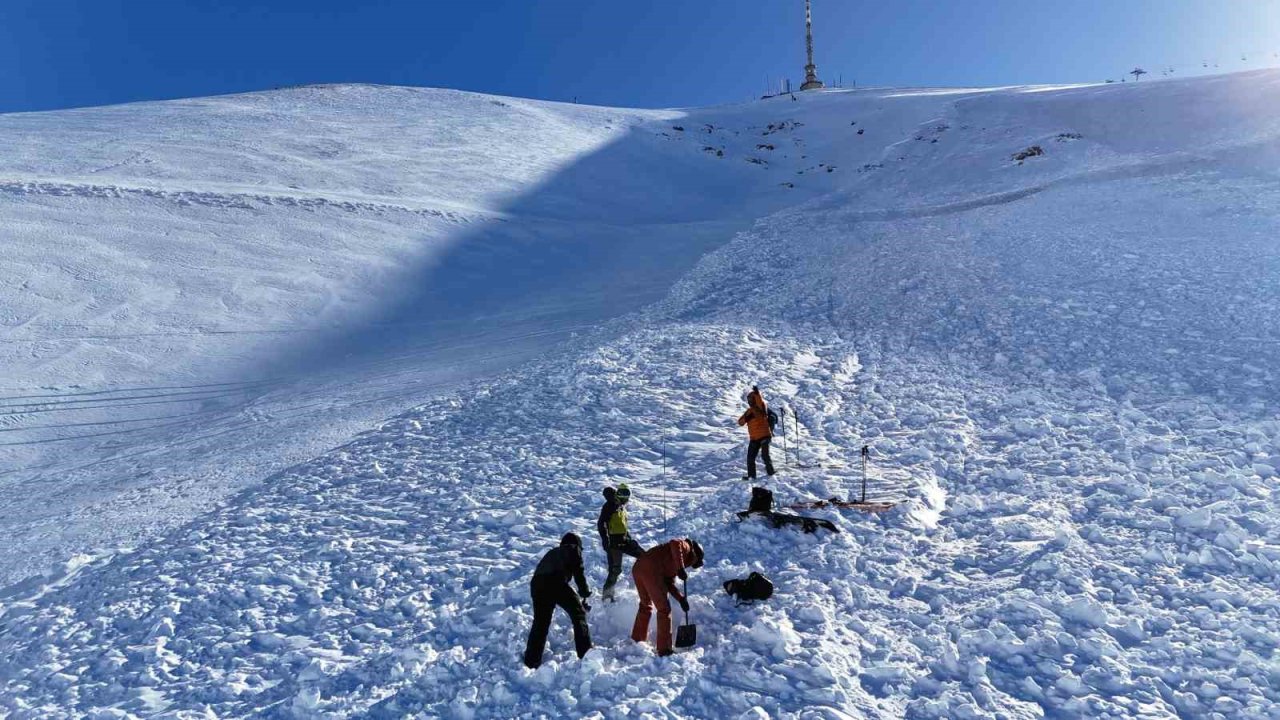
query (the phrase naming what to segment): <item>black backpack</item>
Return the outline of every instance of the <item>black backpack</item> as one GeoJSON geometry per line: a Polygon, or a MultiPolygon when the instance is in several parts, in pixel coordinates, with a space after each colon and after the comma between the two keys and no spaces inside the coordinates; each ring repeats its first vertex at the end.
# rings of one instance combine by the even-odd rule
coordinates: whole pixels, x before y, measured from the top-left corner
{"type": "Polygon", "coordinates": [[[772,511],[773,501],[773,493],[766,488],[760,487],[752,487],[752,494],[747,513],[756,513],[754,512],[768,513],[772,511]]]}
{"type": "Polygon", "coordinates": [[[766,577],[757,572],[751,572],[747,578],[729,580],[724,583],[724,590],[730,595],[735,597],[738,605],[746,604],[761,600],[767,600],[773,595],[774,584],[766,577]]]}
{"type": "Polygon", "coordinates": [[[779,417],[777,413],[770,407],[767,411],[767,419],[770,429],[773,430],[778,425],[779,421],[779,417]]]}

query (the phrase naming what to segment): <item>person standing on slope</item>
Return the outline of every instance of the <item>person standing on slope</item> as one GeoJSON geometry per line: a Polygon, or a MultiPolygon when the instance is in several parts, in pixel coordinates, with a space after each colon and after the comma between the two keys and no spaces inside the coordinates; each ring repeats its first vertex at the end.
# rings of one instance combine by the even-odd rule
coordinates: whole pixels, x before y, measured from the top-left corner
{"type": "Polygon", "coordinates": [[[614,598],[614,587],[622,571],[622,559],[624,554],[638,559],[643,553],[642,547],[630,536],[629,532],[626,508],[632,493],[626,484],[620,484],[616,490],[612,487],[606,487],[603,492],[605,500],[598,519],[597,526],[608,562],[608,573],[602,591],[602,597],[611,602],[614,598]]]}
{"type": "Polygon", "coordinates": [[[647,639],[650,618],[655,604],[658,612],[656,650],[659,656],[671,655],[673,651],[671,609],[668,594],[675,598],[682,610],[687,613],[689,608],[688,600],[675,586],[675,578],[687,579],[685,568],[699,568],[703,566],[704,552],[695,540],[687,539],[673,540],[648,550],[634,563],[632,571],[639,597],[639,604],[631,636],[634,641],[643,642],[647,639]]]}
{"type": "Polygon", "coordinates": [[[747,427],[749,438],[747,457],[747,472],[743,480],[754,480],[757,476],[756,461],[757,453],[763,457],[767,476],[775,475],[775,470],[772,464],[769,450],[772,436],[772,430],[769,419],[769,411],[757,386],[753,386],[751,392],[747,395],[748,409],[738,420],[738,425],[747,427]]]}
{"type": "Polygon", "coordinates": [[[554,609],[557,605],[568,614],[572,622],[577,655],[580,659],[591,649],[592,644],[586,618],[588,608],[583,601],[591,595],[584,576],[581,538],[573,533],[567,533],[562,538],[559,546],[546,553],[536,567],[530,586],[534,615],[533,624],[529,634],[524,657],[524,664],[531,669],[537,669],[541,664],[554,609]],[[571,579],[577,584],[576,596],[569,584],[571,579]]]}

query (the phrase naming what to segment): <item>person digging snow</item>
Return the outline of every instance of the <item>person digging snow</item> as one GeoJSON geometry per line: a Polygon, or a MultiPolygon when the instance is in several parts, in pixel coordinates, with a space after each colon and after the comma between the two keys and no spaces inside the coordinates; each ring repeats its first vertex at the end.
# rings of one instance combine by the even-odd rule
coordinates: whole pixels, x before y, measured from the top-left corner
{"type": "Polygon", "coordinates": [[[675,578],[683,580],[687,577],[685,568],[700,568],[703,564],[704,554],[700,544],[689,538],[670,541],[648,550],[634,563],[632,572],[639,597],[639,603],[631,637],[635,642],[644,642],[648,636],[649,623],[653,608],[656,604],[658,617],[657,624],[656,653],[660,656],[672,655],[673,647],[670,595],[675,598],[682,610],[687,613],[689,608],[688,600],[675,586],[675,578]]]}
{"type": "Polygon", "coordinates": [[[607,487],[603,491],[605,502],[601,510],[597,525],[608,564],[608,573],[602,591],[602,597],[611,602],[614,598],[614,587],[622,572],[623,555],[639,558],[643,553],[643,548],[630,536],[629,531],[626,507],[632,494],[627,484],[620,484],[617,488],[607,487]]]}
{"type": "Polygon", "coordinates": [[[559,546],[546,553],[537,566],[530,584],[534,616],[524,656],[524,664],[531,669],[537,669],[541,664],[554,609],[557,605],[568,614],[572,622],[577,655],[581,659],[592,647],[586,614],[589,607],[583,601],[591,595],[584,576],[581,539],[575,533],[567,533],[562,538],[559,546]],[[571,579],[577,584],[577,595],[569,585],[571,579]]]}
{"type": "Polygon", "coordinates": [[[743,480],[754,480],[757,476],[756,461],[757,453],[763,458],[767,475],[771,476],[775,474],[769,451],[772,435],[768,414],[768,409],[757,386],[753,386],[751,392],[747,395],[748,409],[738,420],[738,425],[747,427],[749,438],[747,454],[747,472],[743,480]]]}

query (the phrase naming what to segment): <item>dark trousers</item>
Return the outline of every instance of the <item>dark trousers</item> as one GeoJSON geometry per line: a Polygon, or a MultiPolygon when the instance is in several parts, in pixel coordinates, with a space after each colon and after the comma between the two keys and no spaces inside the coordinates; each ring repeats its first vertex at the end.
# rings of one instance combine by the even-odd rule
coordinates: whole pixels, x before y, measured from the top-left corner
{"type": "Polygon", "coordinates": [[[623,536],[610,536],[607,552],[608,562],[608,574],[601,593],[606,597],[611,596],[613,588],[622,572],[622,559],[624,555],[639,558],[643,553],[643,548],[627,534],[623,536]]]}
{"type": "Polygon", "coordinates": [[[585,609],[576,593],[563,579],[549,575],[536,575],[531,582],[531,594],[534,613],[533,625],[530,631],[524,656],[524,664],[530,668],[538,668],[541,664],[554,610],[557,605],[568,614],[572,622],[576,649],[579,659],[592,647],[585,609]]]}
{"type": "Polygon", "coordinates": [[[747,458],[747,474],[749,478],[753,479],[757,477],[756,462],[757,454],[761,455],[764,461],[767,476],[775,474],[775,470],[772,464],[769,450],[771,441],[771,437],[766,437],[758,440],[751,440],[748,447],[747,458]]]}

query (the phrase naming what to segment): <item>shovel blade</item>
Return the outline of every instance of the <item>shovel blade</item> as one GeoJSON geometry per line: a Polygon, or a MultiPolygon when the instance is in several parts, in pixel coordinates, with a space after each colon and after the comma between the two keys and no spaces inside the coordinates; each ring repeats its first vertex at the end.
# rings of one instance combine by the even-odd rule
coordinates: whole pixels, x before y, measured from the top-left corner
{"type": "Polygon", "coordinates": [[[697,626],[693,624],[685,624],[677,627],[677,632],[675,642],[675,647],[682,648],[692,647],[696,644],[697,626]]]}

